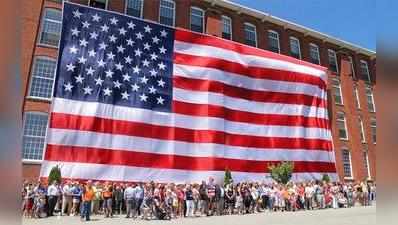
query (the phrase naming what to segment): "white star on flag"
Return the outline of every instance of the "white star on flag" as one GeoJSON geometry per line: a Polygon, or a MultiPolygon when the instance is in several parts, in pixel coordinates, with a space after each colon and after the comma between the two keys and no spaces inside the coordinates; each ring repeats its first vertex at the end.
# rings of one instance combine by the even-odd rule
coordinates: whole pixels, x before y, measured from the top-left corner
{"type": "Polygon", "coordinates": [[[96,71],[91,67],[87,68],[86,67],[86,71],[87,75],[94,75],[94,71],[96,71]]]}
{"type": "Polygon", "coordinates": [[[120,89],[121,85],[121,83],[117,80],[113,82],[115,88],[116,88],[120,89]]]}
{"type": "Polygon", "coordinates": [[[105,23],[102,27],[101,25],[101,31],[104,32],[108,32],[109,28],[109,25],[108,27],[105,23]]]}
{"type": "Polygon", "coordinates": [[[166,37],[168,33],[163,29],[160,33],[162,34],[159,36],[163,37],[166,37]]]}
{"type": "Polygon", "coordinates": [[[100,18],[97,13],[96,14],[92,16],[92,20],[96,22],[99,22],[100,18]]]}
{"type": "Polygon", "coordinates": [[[157,103],[158,104],[163,105],[164,104],[164,100],[160,95],[157,99],[156,97],[157,103]]]}
{"type": "Polygon", "coordinates": [[[104,59],[100,59],[98,62],[98,67],[104,67],[106,63],[102,60],[104,59]]]}
{"type": "Polygon", "coordinates": [[[85,94],[91,95],[92,94],[92,90],[94,90],[88,86],[84,88],[83,87],[84,93],[85,94]]]}
{"type": "Polygon", "coordinates": [[[82,14],[82,12],[81,14],[77,8],[74,12],[73,10],[73,14],[75,18],[76,17],[80,19],[80,17],[82,14]]]}
{"type": "Polygon", "coordinates": [[[131,64],[132,60],[133,59],[129,57],[131,56],[128,56],[124,58],[127,64],[131,64]]]}
{"type": "Polygon", "coordinates": [[[165,83],[165,82],[161,79],[156,82],[158,82],[158,86],[164,87],[165,83]]]}
{"type": "Polygon", "coordinates": [[[148,97],[148,96],[145,95],[145,93],[142,93],[142,95],[139,95],[140,99],[140,101],[142,101],[146,102],[148,97]]]}
{"type": "Polygon", "coordinates": [[[88,29],[90,25],[91,24],[86,21],[84,21],[83,23],[82,21],[83,28],[87,28],[88,29]]]}
{"type": "Polygon", "coordinates": [[[78,36],[80,32],[77,28],[73,28],[72,30],[71,28],[72,36],[78,36]]]}
{"type": "Polygon", "coordinates": [[[131,21],[128,23],[127,24],[129,29],[134,29],[136,25],[131,21]]]}
{"type": "Polygon", "coordinates": [[[161,70],[165,70],[166,66],[167,65],[163,64],[163,62],[162,62],[158,64],[159,69],[161,70]]]}
{"type": "Polygon", "coordinates": [[[78,49],[73,45],[73,46],[69,48],[69,52],[72,54],[77,54],[78,49]]]}
{"type": "Polygon", "coordinates": [[[106,76],[107,77],[113,78],[112,77],[114,73],[114,72],[109,69],[110,70],[106,71],[105,70],[106,76]]]}
{"type": "Polygon", "coordinates": [[[101,86],[103,85],[101,84],[105,81],[100,78],[102,77],[97,77],[99,78],[95,79],[95,84],[101,86]]]}
{"type": "Polygon", "coordinates": [[[75,66],[71,63],[66,65],[67,69],[67,71],[72,71],[73,72],[75,68],[75,66]]]}
{"type": "Polygon", "coordinates": [[[112,92],[112,90],[107,87],[108,88],[103,89],[104,95],[105,96],[110,96],[112,92]]]}
{"type": "Polygon", "coordinates": [[[121,75],[123,76],[123,81],[130,81],[131,76],[127,73],[123,74],[125,75],[121,75]]]}
{"type": "Polygon", "coordinates": [[[80,74],[77,76],[75,76],[76,82],[77,83],[83,83],[84,77],[83,78],[80,74]]]}
{"type": "Polygon", "coordinates": [[[125,35],[127,31],[126,31],[123,27],[118,29],[119,31],[120,36],[121,35],[125,35]]]}
{"type": "Polygon", "coordinates": [[[141,33],[142,32],[138,32],[137,34],[136,32],[136,39],[138,39],[142,40],[143,36],[141,33]]]}
{"type": "Polygon", "coordinates": [[[147,83],[149,79],[147,78],[145,77],[147,76],[144,76],[139,79],[141,79],[141,83],[147,84],[147,83]]]}
{"type": "Polygon", "coordinates": [[[161,40],[156,36],[152,38],[153,43],[157,43],[156,44],[161,40]]]}
{"type": "Polygon", "coordinates": [[[130,96],[127,92],[127,91],[123,92],[120,94],[122,95],[122,99],[124,99],[128,100],[129,96],[130,96]]]}
{"type": "Polygon", "coordinates": [[[89,57],[95,57],[96,53],[94,50],[95,49],[90,49],[92,50],[88,51],[89,57]]]}
{"type": "Polygon", "coordinates": [[[152,28],[150,27],[148,26],[150,25],[147,25],[144,27],[145,31],[145,32],[150,33],[151,33],[152,28]]]}
{"type": "Polygon", "coordinates": [[[135,83],[132,85],[131,86],[133,91],[137,92],[139,88],[139,86],[135,83]]]}
{"type": "Polygon", "coordinates": [[[78,58],[78,62],[82,64],[85,64],[87,60],[87,58],[85,58],[82,56],[78,58]]]}
{"type": "Polygon", "coordinates": [[[71,92],[73,87],[74,87],[69,81],[68,83],[63,85],[64,86],[64,90],[67,91],[71,92]]]}
{"type": "Polygon", "coordinates": [[[157,89],[153,87],[155,86],[151,86],[149,89],[149,93],[154,94],[155,94],[157,90],[155,90],[157,89]]]}
{"type": "Polygon", "coordinates": [[[117,25],[118,19],[117,19],[114,17],[110,19],[111,23],[111,24],[116,25],[117,25]]]}

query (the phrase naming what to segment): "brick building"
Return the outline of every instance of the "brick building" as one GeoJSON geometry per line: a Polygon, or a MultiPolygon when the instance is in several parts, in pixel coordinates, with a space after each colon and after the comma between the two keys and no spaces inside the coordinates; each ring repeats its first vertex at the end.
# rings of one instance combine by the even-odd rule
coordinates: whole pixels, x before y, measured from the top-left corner
{"type": "MultiPolygon", "coordinates": [[[[72,0],[75,2],[135,16],[173,26],[180,27],[217,36],[297,58],[327,67],[328,71],[328,93],[329,103],[328,108],[331,122],[338,172],[341,179],[351,180],[376,179],[376,112],[373,94],[376,87],[376,53],[352,44],[259,11],[254,10],[231,2],[219,0],[72,0]]],[[[22,3],[22,60],[21,69],[24,100],[23,109],[23,153],[22,157],[23,169],[23,177],[33,179],[38,177],[44,146],[45,136],[54,78],[61,26],[62,0],[29,0],[22,3]]]]}

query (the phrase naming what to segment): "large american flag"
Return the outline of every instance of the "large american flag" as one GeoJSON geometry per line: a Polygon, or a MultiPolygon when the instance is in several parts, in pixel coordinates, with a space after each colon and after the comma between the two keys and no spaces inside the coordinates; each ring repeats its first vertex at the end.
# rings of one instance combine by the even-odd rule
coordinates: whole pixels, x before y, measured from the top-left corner
{"type": "Polygon", "coordinates": [[[336,179],[335,160],[327,111],[326,68],[292,58],[222,39],[177,28],[173,28],[116,13],[65,2],[63,12],[62,31],[50,121],[46,141],[46,149],[41,172],[41,177],[46,177],[53,166],[61,165],[63,178],[122,181],[195,182],[204,180],[211,176],[219,180],[223,178],[225,169],[231,170],[235,181],[268,180],[268,164],[284,161],[294,161],[294,180],[304,180],[320,178],[324,173],[336,179]]]}

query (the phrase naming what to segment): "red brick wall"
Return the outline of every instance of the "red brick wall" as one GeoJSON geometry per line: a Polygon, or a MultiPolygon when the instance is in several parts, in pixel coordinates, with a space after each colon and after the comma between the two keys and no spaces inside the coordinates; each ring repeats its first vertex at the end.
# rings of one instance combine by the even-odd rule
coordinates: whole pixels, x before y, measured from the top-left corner
{"type": "MultiPolygon", "coordinates": [[[[354,179],[361,180],[365,178],[365,170],[362,155],[363,149],[368,148],[372,179],[376,178],[375,162],[376,158],[376,145],[371,143],[370,122],[371,117],[377,118],[375,113],[368,112],[365,91],[366,83],[359,74],[359,59],[368,60],[369,67],[373,80],[371,85],[375,91],[376,65],[375,61],[366,56],[347,50],[342,51],[340,47],[324,41],[267,21],[261,21],[243,13],[239,14],[228,9],[224,9],[206,2],[197,0],[176,0],[176,26],[182,28],[189,29],[190,17],[190,6],[197,6],[206,11],[205,22],[205,29],[207,33],[221,37],[221,15],[228,15],[232,20],[232,37],[234,41],[244,43],[243,25],[245,21],[256,25],[258,48],[267,49],[267,31],[271,29],[277,31],[280,37],[281,54],[289,55],[289,36],[293,35],[300,40],[300,47],[303,60],[309,60],[309,53],[308,46],[311,41],[319,46],[321,65],[328,67],[328,48],[334,49],[338,55],[340,75],[329,71],[328,76],[329,84],[333,77],[339,77],[341,81],[344,106],[335,105],[330,86],[328,88],[329,101],[328,106],[336,155],[337,169],[342,180],[343,174],[341,158],[341,149],[344,145],[351,151],[353,172],[354,179]],[[349,141],[339,141],[336,124],[336,111],[345,111],[348,129],[349,141]],[[357,80],[351,77],[351,70],[342,55],[347,53],[353,56],[357,80]],[[363,120],[367,143],[361,144],[358,121],[360,115],[363,120]],[[358,86],[361,109],[357,110],[353,90],[354,85],[358,86]]],[[[61,4],[43,0],[24,1],[22,12],[23,17],[22,30],[22,62],[21,67],[23,91],[26,95],[29,84],[30,73],[33,56],[38,55],[44,55],[56,58],[58,49],[38,46],[36,40],[41,18],[41,9],[45,7],[52,7],[61,8],[61,4]]],[[[159,14],[159,0],[144,0],[143,18],[158,22],[159,14]]],[[[24,111],[36,111],[49,112],[49,102],[35,101],[27,99],[24,105],[24,111]]],[[[23,177],[33,177],[38,176],[39,166],[23,164],[23,177]]],[[[108,9],[123,13],[125,6],[125,0],[109,0],[108,9]]],[[[72,0],[75,2],[87,5],[88,0],[72,0]]]]}

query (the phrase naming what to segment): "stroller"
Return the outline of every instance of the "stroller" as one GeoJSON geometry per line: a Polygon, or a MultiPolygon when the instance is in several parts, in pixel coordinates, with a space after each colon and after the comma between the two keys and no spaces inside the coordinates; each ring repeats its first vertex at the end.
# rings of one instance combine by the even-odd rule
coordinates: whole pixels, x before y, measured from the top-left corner
{"type": "Polygon", "coordinates": [[[161,202],[158,198],[155,198],[154,201],[154,213],[156,218],[160,220],[171,220],[171,213],[167,208],[165,204],[161,202]]]}

